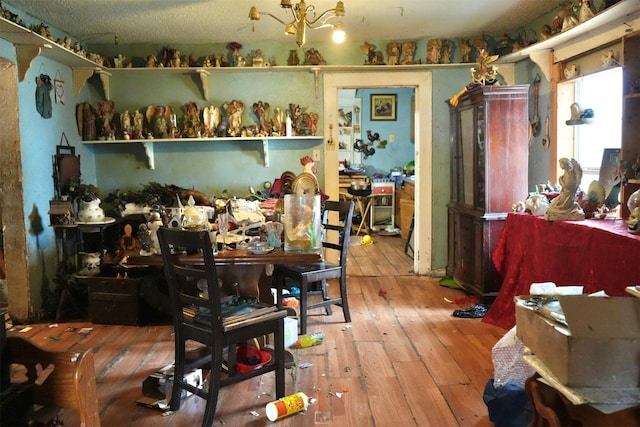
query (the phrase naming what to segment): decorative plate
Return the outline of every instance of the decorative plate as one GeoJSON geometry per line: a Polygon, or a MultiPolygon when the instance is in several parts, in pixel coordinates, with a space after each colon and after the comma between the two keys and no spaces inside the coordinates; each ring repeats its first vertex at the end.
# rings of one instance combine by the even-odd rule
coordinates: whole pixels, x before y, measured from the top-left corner
{"type": "Polygon", "coordinates": [[[292,192],[297,195],[314,195],[318,193],[318,183],[316,177],[312,174],[304,172],[297,176],[293,183],[292,192]]]}
{"type": "Polygon", "coordinates": [[[295,181],[296,175],[292,172],[288,171],[284,171],[280,177],[281,181],[281,190],[282,194],[288,194],[292,192],[292,187],[294,179],[295,181]]]}
{"type": "Polygon", "coordinates": [[[113,223],[116,221],[115,218],[111,217],[104,217],[104,221],[88,222],[76,221],[77,226],[78,225],[104,225],[113,223]]]}
{"type": "Polygon", "coordinates": [[[267,254],[274,250],[274,248],[272,247],[259,247],[255,248],[249,249],[250,253],[258,255],[267,254]]]}

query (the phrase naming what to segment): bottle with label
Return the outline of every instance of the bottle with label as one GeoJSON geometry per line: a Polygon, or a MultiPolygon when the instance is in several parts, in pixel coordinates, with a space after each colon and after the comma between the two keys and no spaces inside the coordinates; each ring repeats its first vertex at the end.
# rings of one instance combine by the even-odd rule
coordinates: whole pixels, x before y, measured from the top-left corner
{"type": "Polygon", "coordinates": [[[301,335],[296,342],[295,345],[296,348],[306,348],[317,345],[323,343],[324,339],[324,334],[320,333],[312,333],[314,334],[301,335]]]}
{"type": "Polygon", "coordinates": [[[265,408],[267,417],[270,421],[274,421],[292,414],[304,411],[309,407],[309,399],[305,393],[300,392],[298,393],[284,397],[278,400],[268,403],[265,408]]]}
{"type": "Polygon", "coordinates": [[[287,137],[291,137],[292,135],[292,120],[290,115],[288,114],[287,113],[286,122],[286,135],[287,137]]]}

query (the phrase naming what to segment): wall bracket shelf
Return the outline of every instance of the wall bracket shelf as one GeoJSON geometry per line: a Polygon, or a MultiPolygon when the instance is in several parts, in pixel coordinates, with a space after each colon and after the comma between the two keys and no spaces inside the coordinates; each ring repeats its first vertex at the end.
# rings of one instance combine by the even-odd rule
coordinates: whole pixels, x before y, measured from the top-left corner
{"type": "Polygon", "coordinates": [[[208,138],[149,139],[121,140],[102,140],[82,141],[83,144],[129,144],[142,143],[148,162],[148,166],[151,170],[155,169],[155,160],[154,143],[180,143],[201,142],[205,143],[226,142],[234,142],[257,141],[261,142],[261,148],[265,167],[269,167],[270,163],[269,150],[269,141],[276,141],[297,140],[310,141],[315,141],[322,142],[323,136],[297,136],[293,137],[230,137],[208,138]]]}
{"type": "Polygon", "coordinates": [[[79,79],[85,79],[80,83],[74,82],[74,90],[79,87],[81,89],[87,79],[92,75],[87,73],[90,68],[92,74],[95,70],[105,70],[103,67],[85,57],[58,44],[51,40],[13,22],[0,17],[0,34],[2,38],[14,44],[16,51],[19,81],[23,81],[34,59],[39,56],[45,57],[67,65],[74,70],[79,69],[86,70],[77,74],[79,79]]]}
{"type": "Polygon", "coordinates": [[[547,80],[551,81],[551,73],[552,63],[563,60],[555,53],[561,48],[582,39],[592,39],[597,36],[603,38],[598,44],[602,45],[620,38],[624,34],[620,33],[624,24],[629,24],[640,16],[640,0],[622,0],[597,14],[592,18],[564,32],[555,35],[546,40],[535,43],[518,51],[499,58],[495,63],[515,63],[528,58],[537,64],[541,69],[547,80]]]}

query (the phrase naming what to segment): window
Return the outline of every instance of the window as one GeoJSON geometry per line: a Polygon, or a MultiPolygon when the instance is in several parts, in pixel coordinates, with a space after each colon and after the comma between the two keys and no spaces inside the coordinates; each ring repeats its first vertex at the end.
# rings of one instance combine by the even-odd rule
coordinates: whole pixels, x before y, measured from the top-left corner
{"type": "MultiPolygon", "coordinates": [[[[558,83],[558,145],[557,158],[566,157],[573,157],[579,162],[583,173],[581,187],[585,191],[591,182],[599,179],[600,169],[605,148],[620,148],[622,125],[622,67],[616,67],[576,79],[558,83]],[[571,106],[575,101],[583,111],[590,107],[594,112],[594,123],[574,126],[569,126],[564,123],[571,117],[571,106]]],[[[557,176],[561,175],[563,171],[558,171],[557,176]]]]}
{"type": "Polygon", "coordinates": [[[575,126],[574,133],[574,157],[580,164],[583,170],[582,188],[586,190],[591,182],[598,179],[605,148],[621,148],[622,102],[622,67],[617,67],[577,79],[575,83],[575,99],[582,109],[592,108],[594,112],[594,122],[590,124],[575,126]]]}

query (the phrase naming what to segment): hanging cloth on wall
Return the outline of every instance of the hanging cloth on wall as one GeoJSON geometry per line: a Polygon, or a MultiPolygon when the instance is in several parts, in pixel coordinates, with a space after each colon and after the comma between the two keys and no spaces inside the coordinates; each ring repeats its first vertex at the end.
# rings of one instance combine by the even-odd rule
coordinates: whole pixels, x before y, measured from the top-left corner
{"type": "Polygon", "coordinates": [[[52,117],[52,103],[50,93],[52,91],[53,87],[50,76],[45,74],[41,74],[36,77],[36,91],[35,95],[36,105],[36,109],[41,116],[46,119],[52,117]]]}

